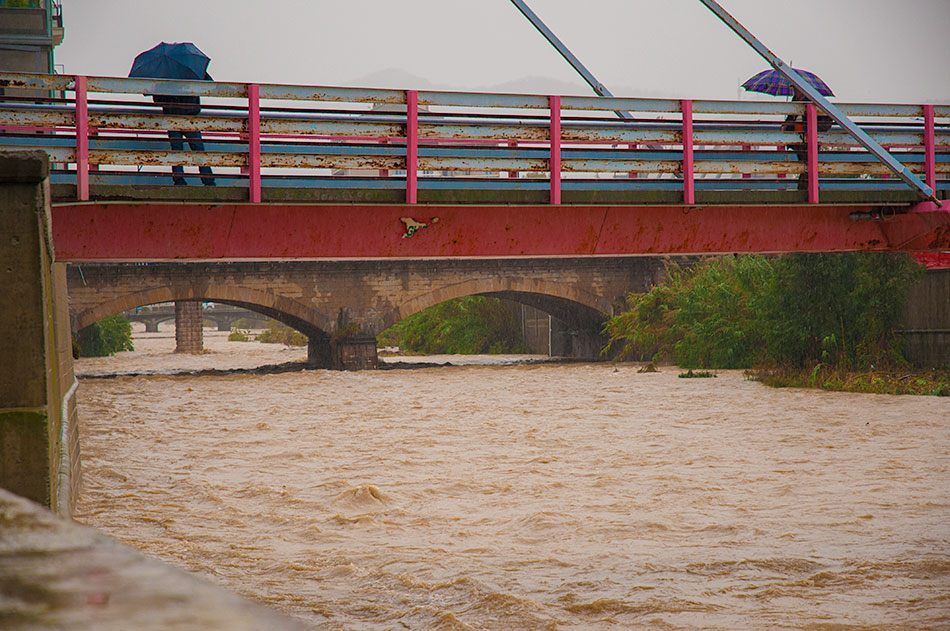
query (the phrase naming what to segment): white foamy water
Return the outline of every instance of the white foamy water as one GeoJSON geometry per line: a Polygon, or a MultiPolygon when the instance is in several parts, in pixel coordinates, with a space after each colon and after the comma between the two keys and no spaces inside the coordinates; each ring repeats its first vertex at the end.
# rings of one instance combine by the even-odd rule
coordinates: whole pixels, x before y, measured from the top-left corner
{"type": "MultiPolygon", "coordinates": [[[[712,379],[678,379],[672,367],[656,374],[638,373],[635,365],[573,364],[445,367],[351,373],[314,370],[262,375],[153,375],[84,380],[79,390],[85,484],[77,518],[128,543],[324,629],[950,629],[950,399],[767,389],[731,371],[712,379]]],[[[306,352],[256,344],[235,346],[205,331],[210,353],[194,356],[173,355],[174,342],[136,340],[139,351],[104,360],[80,360],[79,371],[168,370],[179,366],[228,368],[302,359],[306,352]]]]}

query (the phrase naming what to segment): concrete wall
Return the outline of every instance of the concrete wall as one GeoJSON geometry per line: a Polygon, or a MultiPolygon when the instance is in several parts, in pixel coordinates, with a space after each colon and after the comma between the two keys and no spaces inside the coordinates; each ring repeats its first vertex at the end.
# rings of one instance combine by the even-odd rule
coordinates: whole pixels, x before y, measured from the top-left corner
{"type": "MultiPolygon", "coordinates": [[[[47,24],[47,10],[43,8],[26,8],[0,7],[0,70],[20,72],[47,73],[52,70],[52,52],[55,42],[49,35],[47,24]]],[[[44,96],[42,91],[24,92],[20,90],[17,96],[44,96]]]]}
{"type": "Polygon", "coordinates": [[[523,339],[528,352],[533,354],[552,355],[551,340],[552,319],[550,315],[534,307],[527,305],[521,305],[521,318],[523,339]]]}
{"type": "Polygon", "coordinates": [[[134,630],[167,631],[180,630],[225,631],[303,631],[311,627],[141,553],[91,529],[55,517],[41,507],[0,489],[0,619],[5,630],[67,629],[71,631],[134,630]]]}
{"type": "Polygon", "coordinates": [[[521,305],[521,317],[524,342],[528,353],[546,355],[553,357],[568,357],[595,360],[602,358],[601,351],[607,343],[607,337],[601,334],[599,328],[573,329],[566,323],[543,310],[529,305],[521,305]]]}
{"type": "Polygon", "coordinates": [[[4,360],[0,365],[0,486],[52,508],[62,515],[70,515],[79,481],[79,452],[74,393],[76,384],[73,373],[65,265],[53,263],[49,208],[48,157],[42,152],[0,153],[0,273],[3,277],[3,289],[0,293],[0,326],[4,360]]]}
{"type": "Polygon", "coordinates": [[[902,322],[906,356],[911,363],[917,366],[933,368],[950,368],[950,269],[937,269],[927,271],[923,279],[911,289],[902,322]]]}

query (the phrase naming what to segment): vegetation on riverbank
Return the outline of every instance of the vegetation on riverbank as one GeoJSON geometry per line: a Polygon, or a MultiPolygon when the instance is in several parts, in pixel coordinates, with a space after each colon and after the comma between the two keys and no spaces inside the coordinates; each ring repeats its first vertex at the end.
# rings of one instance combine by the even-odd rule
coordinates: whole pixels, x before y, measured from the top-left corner
{"type": "Polygon", "coordinates": [[[699,370],[695,371],[690,369],[685,372],[679,374],[677,378],[715,378],[716,374],[710,371],[705,371],[699,370]]]}
{"type": "Polygon", "coordinates": [[[822,364],[818,364],[810,369],[766,368],[747,371],[747,377],[773,387],[788,387],[819,388],[827,390],[887,394],[906,394],[950,396],[950,371],[925,371],[908,369],[879,371],[872,369],[859,372],[849,371],[822,364]]]}
{"type": "Polygon", "coordinates": [[[296,330],[275,320],[268,321],[268,328],[256,337],[256,341],[264,343],[274,343],[283,344],[289,346],[306,346],[308,342],[307,336],[296,330]]]}
{"type": "Polygon", "coordinates": [[[671,361],[684,368],[754,368],[753,377],[771,385],[793,385],[865,391],[938,391],[941,383],[908,371],[897,329],[909,287],[921,276],[922,268],[908,255],[884,253],[852,253],[848,254],[795,254],[778,257],[756,255],[713,258],[688,268],[670,264],[667,283],[643,294],[630,294],[626,310],[609,319],[604,329],[611,340],[605,352],[643,361],[671,361]]]}
{"type": "Polygon", "coordinates": [[[80,330],[73,341],[73,358],[111,356],[117,352],[134,350],[132,339],[132,325],[121,313],[102,320],[80,330]]]}
{"type": "Polygon", "coordinates": [[[377,336],[379,346],[398,346],[403,352],[428,354],[497,354],[525,352],[519,318],[518,304],[482,296],[467,296],[438,304],[406,318],[377,336]]]}
{"type": "MultiPolygon", "coordinates": [[[[254,341],[265,343],[283,344],[289,346],[306,346],[308,342],[306,335],[271,318],[267,323],[267,328],[256,336],[252,335],[250,329],[233,325],[232,330],[228,337],[229,341],[243,342],[254,341]]],[[[248,324],[245,319],[243,324],[248,324]]]]}

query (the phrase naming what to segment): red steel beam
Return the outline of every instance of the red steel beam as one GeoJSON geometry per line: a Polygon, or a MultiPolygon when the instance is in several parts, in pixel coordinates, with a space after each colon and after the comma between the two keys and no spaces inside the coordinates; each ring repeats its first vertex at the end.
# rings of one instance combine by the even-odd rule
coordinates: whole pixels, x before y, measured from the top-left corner
{"type": "Polygon", "coordinates": [[[683,196],[685,204],[692,205],[695,201],[694,166],[693,129],[692,104],[692,100],[681,100],[682,122],[682,145],[683,151],[682,170],[684,186],[684,191],[683,196]]]}
{"type": "Polygon", "coordinates": [[[881,221],[852,221],[851,213],[873,214],[870,206],[714,206],[690,209],[682,206],[579,206],[569,205],[495,206],[280,204],[180,204],[103,202],[56,205],[51,209],[56,260],[67,262],[104,261],[486,257],[605,256],[629,255],[815,251],[950,251],[950,212],[901,213],[881,221]]]}
{"type": "Polygon", "coordinates": [[[406,200],[408,204],[417,204],[418,186],[418,92],[410,89],[406,92],[407,112],[407,122],[406,143],[407,147],[406,162],[406,200]]]}
{"type": "Polygon", "coordinates": [[[78,199],[84,201],[89,199],[89,140],[87,80],[86,76],[76,76],[74,81],[75,99],[75,115],[76,154],[77,192],[78,199]]]}
{"type": "Polygon", "coordinates": [[[819,197],[818,162],[817,121],[817,115],[816,106],[812,103],[806,103],[806,110],[807,168],[808,198],[808,202],[814,204],[818,203],[819,197]]]}
{"type": "Polygon", "coordinates": [[[247,88],[248,110],[248,154],[249,178],[249,198],[252,203],[261,203],[261,155],[260,132],[260,110],[259,85],[249,84],[247,88]]]}
{"type": "Polygon", "coordinates": [[[554,205],[561,205],[561,117],[560,96],[549,96],[550,120],[550,157],[549,161],[550,179],[550,203],[554,205]]]}
{"type": "Polygon", "coordinates": [[[923,105],[923,110],[925,126],[924,137],[925,159],[925,175],[927,185],[936,190],[937,182],[936,184],[935,135],[935,114],[933,105],[923,105]]]}

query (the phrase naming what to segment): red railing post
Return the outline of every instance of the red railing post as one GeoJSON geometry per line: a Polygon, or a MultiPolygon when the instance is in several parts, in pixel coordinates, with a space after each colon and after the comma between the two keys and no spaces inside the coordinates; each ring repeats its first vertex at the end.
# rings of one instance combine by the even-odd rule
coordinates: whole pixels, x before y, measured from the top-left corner
{"type": "Polygon", "coordinates": [[[259,84],[247,84],[248,112],[248,167],[249,189],[249,199],[251,203],[260,203],[262,195],[261,186],[261,161],[259,84]]]}
{"type": "Polygon", "coordinates": [[[406,164],[406,204],[416,204],[418,193],[418,116],[418,92],[410,89],[406,94],[407,111],[406,164]]]}
{"type": "Polygon", "coordinates": [[[550,158],[549,162],[550,176],[550,203],[556,205],[561,203],[561,119],[560,96],[549,96],[550,120],[550,158]]]}
{"type": "Polygon", "coordinates": [[[77,198],[81,201],[89,200],[89,153],[88,118],[87,78],[83,76],[76,76],[74,80],[75,106],[74,110],[75,120],[76,150],[77,188],[77,198]]]}
{"type": "Polygon", "coordinates": [[[818,172],[817,112],[816,107],[813,103],[806,103],[806,129],[807,151],[807,173],[808,195],[808,203],[818,203],[818,193],[819,189],[818,172]]]}
{"type": "Polygon", "coordinates": [[[687,99],[681,100],[682,122],[682,135],[683,161],[682,168],[684,185],[684,203],[689,204],[695,204],[694,170],[693,129],[692,106],[692,101],[687,99]]]}
{"type": "Polygon", "coordinates": [[[935,140],[935,132],[934,109],[934,105],[924,105],[923,110],[925,126],[924,135],[925,165],[926,184],[936,191],[935,140]]]}

